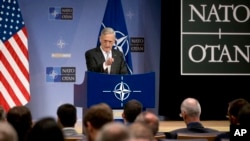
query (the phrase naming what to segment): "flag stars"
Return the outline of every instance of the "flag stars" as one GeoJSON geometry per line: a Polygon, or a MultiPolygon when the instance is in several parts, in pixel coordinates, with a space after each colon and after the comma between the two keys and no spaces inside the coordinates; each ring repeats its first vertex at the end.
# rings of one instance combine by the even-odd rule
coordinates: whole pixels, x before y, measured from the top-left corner
{"type": "Polygon", "coordinates": [[[134,15],[134,12],[133,14],[130,10],[126,15],[128,17],[130,18],[128,19],[132,19],[134,15]]]}

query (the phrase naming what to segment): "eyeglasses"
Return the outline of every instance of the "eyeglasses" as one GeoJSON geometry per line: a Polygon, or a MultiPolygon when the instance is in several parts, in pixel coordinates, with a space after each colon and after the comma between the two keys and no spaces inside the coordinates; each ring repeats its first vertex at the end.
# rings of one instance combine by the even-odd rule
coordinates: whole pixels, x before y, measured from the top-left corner
{"type": "Polygon", "coordinates": [[[179,115],[181,117],[183,117],[181,112],[179,115]]]}

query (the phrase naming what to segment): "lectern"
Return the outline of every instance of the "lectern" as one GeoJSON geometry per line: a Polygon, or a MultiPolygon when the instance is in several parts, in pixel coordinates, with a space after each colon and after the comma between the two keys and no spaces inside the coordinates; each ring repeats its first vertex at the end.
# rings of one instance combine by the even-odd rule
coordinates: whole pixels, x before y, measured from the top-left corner
{"type": "Polygon", "coordinates": [[[123,109],[123,104],[132,99],[137,99],[143,104],[143,108],[155,108],[155,73],[151,72],[142,74],[128,74],[126,75],[108,74],[99,73],[87,71],[86,70],[84,80],[82,84],[74,84],[74,105],[78,107],[82,107],[84,109],[89,107],[92,105],[103,102],[107,103],[111,108],[116,109],[123,109]]]}

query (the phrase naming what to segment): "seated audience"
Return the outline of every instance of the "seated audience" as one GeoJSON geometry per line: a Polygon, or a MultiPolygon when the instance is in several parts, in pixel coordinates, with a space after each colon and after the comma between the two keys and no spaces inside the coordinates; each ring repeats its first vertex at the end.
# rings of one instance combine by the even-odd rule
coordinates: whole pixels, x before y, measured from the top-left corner
{"type": "Polygon", "coordinates": [[[0,141],[18,141],[18,137],[16,132],[15,130],[10,123],[6,122],[4,122],[0,121],[0,141]]]}
{"type": "Polygon", "coordinates": [[[35,123],[33,127],[29,133],[27,137],[27,141],[64,141],[64,137],[63,133],[61,129],[54,118],[50,117],[45,117],[35,122],[35,123]]]}
{"type": "Polygon", "coordinates": [[[183,119],[187,127],[178,129],[168,132],[165,133],[167,138],[177,138],[177,134],[180,133],[219,133],[219,131],[211,128],[207,128],[203,126],[200,120],[201,111],[201,107],[199,102],[197,99],[193,98],[185,98],[181,104],[180,108],[181,112],[180,115],[183,119]]]}
{"type": "Polygon", "coordinates": [[[69,137],[76,136],[85,138],[86,137],[82,134],[76,133],[78,132],[74,129],[77,119],[77,110],[75,106],[69,103],[65,103],[65,104],[60,105],[57,110],[57,114],[58,118],[57,121],[60,127],[61,127],[65,137],[69,137]]]}
{"type": "MultiPolygon", "coordinates": [[[[228,107],[228,109],[227,116],[230,123],[230,125],[237,125],[239,124],[238,117],[239,112],[242,107],[248,103],[248,101],[242,98],[237,98],[239,99],[235,99],[229,102],[228,107]]],[[[228,132],[224,132],[216,136],[215,141],[221,141],[221,139],[229,139],[230,137],[230,135],[229,130],[228,132]]]]}
{"type": "Polygon", "coordinates": [[[126,124],[130,124],[130,123],[134,122],[134,121],[139,114],[143,111],[143,106],[141,102],[135,99],[131,99],[133,100],[130,100],[126,103],[125,104],[123,109],[122,118],[124,119],[124,123],[126,124]]]}
{"type": "Polygon", "coordinates": [[[114,122],[116,121],[112,122],[111,122],[104,125],[98,133],[95,141],[124,141],[128,139],[129,139],[129,132],[127,126],[120,122],[114,122]]]}
{"type": "Polygon", "coordinates": [[[100,129],[106,124],[110,122],[114,121],[113,116],[113,112],[110,106],[105,103],[98,103],[100,104],[93,105],[88,109],[87,110],[85,114],[84,112],[83,123],[83,124],[86,135],[88,141],[95,141],[96,137],[97,134],[100,129]]]}
{"type": "Polygon", "coordinates": [[[18,135],[18,140],[21,141],[25,141],[28,133],[32,127],[32,117],[30,109],[24,106],[16,106],[9,109],[9,110],[6,117],[8,122],[13,126],[16,131],[18,135]]]}

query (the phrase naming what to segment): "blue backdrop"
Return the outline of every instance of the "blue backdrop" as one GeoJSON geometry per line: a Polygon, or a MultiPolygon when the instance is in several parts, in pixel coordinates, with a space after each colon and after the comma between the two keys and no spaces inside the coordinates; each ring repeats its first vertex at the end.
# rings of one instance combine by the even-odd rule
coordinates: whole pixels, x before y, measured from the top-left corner
{"type": "MultiPolygon", "coordinates": [[[[63,103],[73,103],[73,88],[74,84],[79,84],[83,82],[84,76],[86,69],[85,59],[84,55],[86,50],[95,47],[106,6],[108,0],[55,0],[51,1],[37,0],[19,0],[19,3],[24,20],[28,31],[29,45],[30,74],[31,100],[27,105],[31,110],[34,120],[46,116],[56,116],[56,111],[58,106],[63,103]],[[76,80],[72,82],[55,82],[51,81],[48,72],[51,68],[54,70],[59,70],[63,67],[72,69],[73,73],[72,77],[76,80]],[[64,16],[57,16],[60,14],[64,16]]],[[[140,37],[144,38],[144,52],[131,52],[134,74],[146,73],[154,71],[156,76],[156,108],[151,110],[158,112],[159,77],[160,59],[161,8],[161,0],[122,0],[122,4],[128,32],[130,37],[140,37]]],[[[82,111],[80,107],[78,108],[78,119],[82,119],[82,111]]]]}

